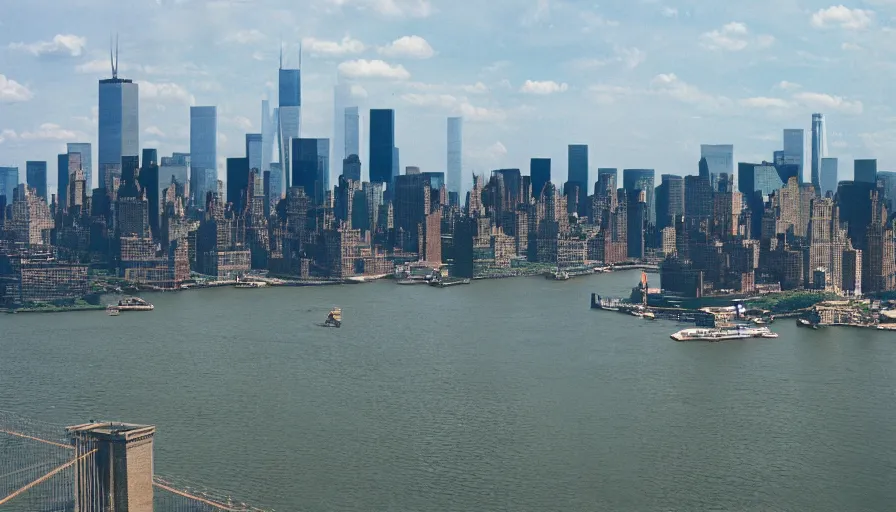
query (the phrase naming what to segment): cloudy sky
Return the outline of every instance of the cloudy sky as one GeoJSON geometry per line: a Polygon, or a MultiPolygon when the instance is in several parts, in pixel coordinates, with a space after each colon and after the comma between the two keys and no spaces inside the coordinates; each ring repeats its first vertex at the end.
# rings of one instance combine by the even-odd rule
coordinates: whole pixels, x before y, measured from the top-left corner
{"type": "Polygon", "coordinates": [[[189,105],[218,105],[220,159],[244,154],[244,133],[260,131],[260,99],[276,100],[277,59],[281,37],[287,49],[288,64],[297,64],[298,42],[303,41],[303,137],[331,137],[336,77],[350,82],[359,107],[395,108],[401,163],[441,172],[445,167],[445,116],[464,115],[464,173],[507,167],[528,168],[529,157],[552,157],[556,182],[566,179],[566,144],[589,143],[593,180],[598,167],[654,167],[658,173],[696,173],[700,143],[734,143],[737,161],[761,161],[780,148],[783,128],[810,128],[811,112],[826,113],[831,156],[841,157],[841,179],[852,178],[852,158],[878,158],[880,169],[896,168],[896,116],[890,103],[896,80],[896,0],[846,0],[843,5],[824,0],[606,0],[600,3],[581,0],[32,0],[6,3],[0,13],[0,165],[24,165],[25,160],[47,160],[55,172],[55,157],[70,140],[96,142],[97,79],[109,77],[109,33],[121,34],[120,74],[140,84],[141,147],[157,147],[162,155],[189,150],[189,105]]]}

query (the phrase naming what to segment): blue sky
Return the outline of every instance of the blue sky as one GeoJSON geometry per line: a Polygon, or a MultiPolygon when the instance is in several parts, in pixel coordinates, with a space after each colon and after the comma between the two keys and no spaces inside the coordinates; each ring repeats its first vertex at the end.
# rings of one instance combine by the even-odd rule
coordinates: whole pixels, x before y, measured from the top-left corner
{"type": "Polygon", "coordinates": [[[162,155],[189,150],[189,105],[219,106],[219,159],[244,154],[244,133],[260,131],[260,99],[275,99],[279,40],[287,44],[289,64],[296,64],[298,42],[303,40],[303,137],[331,137],[334,84],[338,76],[350,83],[361,108],[395,108],[401,163],[439,172],[445,169],[445,116],[464,115],[464,181],[470,172],[505,167],[527,168],[530,157],[552,157],[555,181],[566,179],[566,144],[589,143],[592,179],[598,167],[654,167],[658,173],[696,173],[700,143],[734,143],[737,161],[770,159],[784,128],[809,128],[812,111],[827,115],[830,156],[841,157],[841,179],[852,178],[852,158],[878,158],[881,170],[896,165],[896,117],[890,104],[896,47],[896,0],[854,0],[843,3],[811,0],[609,0],[602,2],[567,0],[33,0],[5,3],[0,13],[0,165],[24,165],[25,160],[47,160],[55,170],[55,157],[69,141],[96,142],[97,79],[109,77],[109,33],[121,34],[120,75],[140,83],[141,147],[157,147],[162,155]]]}

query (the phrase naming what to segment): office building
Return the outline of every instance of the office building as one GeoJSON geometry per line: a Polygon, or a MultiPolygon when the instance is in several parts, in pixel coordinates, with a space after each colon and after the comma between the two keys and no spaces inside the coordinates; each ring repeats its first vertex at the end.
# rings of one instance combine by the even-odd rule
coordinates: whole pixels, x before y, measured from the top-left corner
{"type": "Polygon", "coordinates": [[[226,163],[226,173],[227,177],[226,190],[226,201],[232,204],[234,212],[241,212],[246,204],[246,200],[249,187],[249,174],[248,159],[244,157],[240,158],[227,158],[226,163]]]}
{"type": "Polygon", "coordinates": [[[343,160],[342,176],[346,178],[361,183],[361,169],[362,165],[359,156],[356,154],[351,154],[343,160]]]}
{"type": "Polygon", "coordinates": [[[733,145],[727,144],[714,145],[706,144],[701,144],[701,162],[705,162],[705,166],[701,165],[699,171],[699,175],[708,179],[713,185],[713,190],[718,190],[718,183],[719,177],[723,174],[734,175],[734,149],[733,145]]]}
{"type": "Polygon", "coordinates": [[[460,194],[462,190],[462,133],[463,117],[449,117],[447,120],[447,187],[449,192],[460,194]]]}
{"type": "Polygon", "coordinates": [[[551,158],[531,158],[530,163],[531,192],[534,198],[539,198],[546,183],[551,181],[551,158]]]}
{"type": "Polygon", "coordinates": [[[116,58],[113,62],[111,79],[99,80],[98,135],[98,160],[99,176],[98,187],[112,191],[115,179],[121,177],[122,157],[128,156],[139,157],[139,100],[138,85],[129,79],[118,78],[118,63],[116,58]]]}
{"type": "Polygon", "coordinates": [[[217,118],[215,106],[198,106],[190,108],[190,151],[191,193],[194,198],[194,205],[204,210],[208,193],[215,193],[217,188],[217,118]]]}
{"type": "Polygon", "coordinates": [[[676,218],[684,214],[684,178],[680,176],[668,174],[664,174],[660,185],[656,187],[655,197],[656,201],[656,226],[658,232],[668,227],[674,227],[676,218]]]}
{"type": "Polygon", "coordinates": [[[779,154],[774,163],[779,166],[782,165],[793,165],[797,167],[796,174],[800,182],[803,180],[804,162],[804,147],[805,135],[803,129],[785,129],[783,132],[783,149],[779,154]]]}
{"type": "Polygon", "coordinates": [[[586,210],[585,206],[590,183],[589,178],[588,146],[584,144],[568,145],[568,174],[567,183],[578,185],[578,205],[577,212],[581,218],[586,215],[586,210]]]}
{"type": "Polygon", "coordinates": [[[69,154],[59,154],[57,157],[57,186],[56,199],[58,208],[62,210],[66,209],[66,198],[69,179],[68,166],[69,154]]]}
{"type": "MultiPolygon", "coordinates": [[[[655,171],[652,169],[623,169],[623,187],[629,194],[636,190],[641,190],[645,192],[646,198],[645,205],[646,203],[646,221],[650,224],[656,224],[654,204],[655,194],[654,182],[655,178],[655,171]]],[[[631,211],[628,215],[632,215],[631,211]]]]}
{"type": "Polygon", "coordinates": [[[248,160],[248,165],[250,170],[254,169],[258,171],[258,175],[261,176],[261,171],[263,167],[263,138],[262,134],[246,134],[245,137],[246,151],[245,155],[248,160]]]}
{"type": "Polygon", "coordinates": [[[825,120],[824,115],[819,113],[812,114],[812,128],[811,167],[811,183],[822,196],[825,195],[821,183],[821,177],[822,163],[823,159],[827,157],[827,146],[825,120]]]}
{"type": "Polygon", "coordinates": [[[393,172],[397,172],[398,163],[396,159],[398,151],[395,147],[395,119],[394,110],[388,109],[370,109],[369,155],[369,181],[376,183],[392,183],[393,172]]]}
{"type": "Polygon", "coordinates": [[[329,139],[298,138],[293,141],[292,153],[293,157],[292,180],[292,186],[304,189],[305,195],[314,199],[315,203],[321,204],[329,188],[329,156],[330,152],[329,139]]]}
{"type": "Polygon", "coordinates": [[[854,181],[863,183],[876,184],[877,182],[877,159],[858,159],[854,161],[854,181]]]}
{"type": "MultiPolygon", "coordinates": [[[[290,154],[292,140],[301,137],[301,73],[300,69],[301,63],[301,54],[299,55],[300,65],[298,69],[284,69],[282,50],[281,50],[279,74],[279,135],[280,163],[284,169],[292,169],[290,154]]],[[[291,185],[289,173],[286,173],[286,188],[291,185]]]]}
{"type": "Polygon", "coordinates": [[[47,188],[47,161],[26,161],[26,181],[29,187],[35,189],[38,196],[42,198],[46,201],[49,200],[47,188]]]}
{"type": "Polygon", "coordinates": [[[820,183],[820,195],[824,197],[829,193],[832,195],[836,193],[838,181],[838,158],[822,158],[820,166],[820,175],[819,179],[820,183]]]}
{"type": "Polygon", "coordinates": [[[347,120],[346,109],[350,106],[351,96],[351,87],[349,83],[342,81],[334,85],[333,94],[333,131],[331,135],[332,147],[331,161],[339,163],[352,153],[346,153],[347,139],[347,120]]]}
{"type": "Polygon", "coordinates": [[[270,105],[268,100],[262,100],[261,128],[261,171],[268,171],[272,162],[273,151],[277,130],[277,121],[274,115],[270,109],[270,105]]]}
{"type": "Polygon", "coordinates": [[[19,172],[18,167],[0,167],[0,196],[6,196],[6,204],[10,204],[13,202],[15,193],[19,183],[19,172]]]}
{"type": "Polygon", "coordinates": [[[354,155],[360,156],[360,117],[358,107],[354,106],[345,108],[343,113],[344,133],[344,158],[354,155]]]}
{"type": "Polygon", "coordinates": [[[95,184],[93,180],[92,155],[92,147],[91,143],[67,143],[66,153],[70,154],[75,153],[80,154],[79,163],[80,161],[80,168],[84,175],[88,192],[96,185],[97,188],[101,188],[102,184],[95,184]]]}

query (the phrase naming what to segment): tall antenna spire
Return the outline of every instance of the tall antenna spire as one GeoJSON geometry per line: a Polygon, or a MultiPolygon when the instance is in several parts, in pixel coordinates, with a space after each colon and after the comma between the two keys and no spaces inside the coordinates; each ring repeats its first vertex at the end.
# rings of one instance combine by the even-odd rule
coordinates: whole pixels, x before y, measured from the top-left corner
{"type": "Polygon", "coordinates": [[[117,73],[116,73],[114,57],[113,50],[113,37],[110,33],[110,65],[112,72],[113,78],[115,78],[117,73]]]}
{"type": "Polygon", "coordinates": [[[113,78],[117,78],[118,71],[119,67],[119,42],[118,33],[116,33],[115,40],[115,64],[113,72],[113,78]]]}

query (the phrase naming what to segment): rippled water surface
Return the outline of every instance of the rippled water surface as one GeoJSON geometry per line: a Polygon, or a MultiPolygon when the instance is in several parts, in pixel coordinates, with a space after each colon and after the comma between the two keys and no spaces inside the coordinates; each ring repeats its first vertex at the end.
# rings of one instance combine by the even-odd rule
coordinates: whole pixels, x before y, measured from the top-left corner
{"type": "Polygon", "coordinates": [[[638,273],[620,273],[559,282],[536,278],[481,282],[445,289],[381,283],[323,288],[226,289],[146,295],[157,310],[109,317],[102,312],[0,316],[0,408],[59,424],[99,418],[156,424],[156,471],[190,478],[280,511],[590,511],[799,510],[826,511],[892,510],[896,501],[896,333],[835,329],[807,332],[786,321],[772,325],[781,338],[720,344],[676,343],[667,337],[682,326],[589,310],[589,293],[627,294],[638,273]],[[345,323],[341,330],[316,327],[334,304],[343,307],[345,323]]]}

